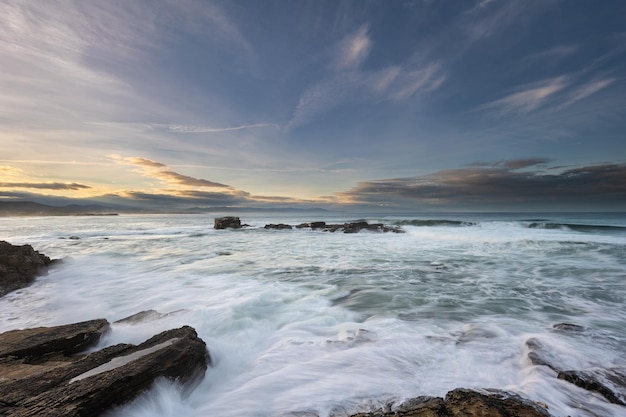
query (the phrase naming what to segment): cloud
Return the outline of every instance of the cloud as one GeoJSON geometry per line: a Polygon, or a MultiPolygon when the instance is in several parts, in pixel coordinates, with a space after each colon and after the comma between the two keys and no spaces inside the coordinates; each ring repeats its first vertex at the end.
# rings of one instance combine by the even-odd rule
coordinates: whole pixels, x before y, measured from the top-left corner
{"type": "Polygon", "coordinates": [[[14,177],[18,177],[24,175],[24,171],[22,169],[10,166],[0,166],[0,173],[4,179],[5,178],[14,177]]]}
{"type": "Polygon", "coordinates": [[[301,97],[287,126],[288,129],[302,125],[344,103],[352,103],[363,104],[379,102],[383,100],[402,101],[417,99],[436,90],[444,83],[446,76],[441,62],[436,61],[421,65],[412,63],[401,66],[388,66],[376,71],[364,71],[358,70],[343,72],[321,81],[306,90],[301,97]]]}
{"type": "Polygon", "coordinates": [[[617,80],[613,78],[605,78],[607,79],[594,80],[582,85],[577,88],[572,92],[567,100],[563,105],[567,106],[584,99],[607,87],[617,80]]]}
{"type": "Polygon", "coordinates": [[[45,183],[5,182],[0,182],[0,188],[17,188],[38,189],[61,190],[72,190],[91,189],[92,187],[86,185],[75,183],[59,183],[55,182],[49,183],[45,183]]]}
{"type": "Polygon", "coordinates": [[[550,159],[542,158],[527,158],[525,159],[507,160],[503,161],[493,162],[477,162],[469,164],[467,166],[478,167],[502,167],[507,169],[514,170],[545,164],[551,161],[550,159]]]}
{"type": "Polygon", "coordinates": [[[275,124],[263,123],[256,124],[250,124],[238,126],[218,128],[212,127],[198,126],[167,124],[146,124],[144,125],[154,129],[178,133],[216,133],[241,130],[272,127],[277,129],[279,126],[275,124]]]}
{"type": "Polygon", "coordinates": [[[508,95],[502,98],[486,104],[481,107],[484,109],[494,109],[501,113],[528,113],[537,109],[543,105],[556,93],[565,88],[568,85],[566,76],[559,77],[524,86],[522,90],[508,95]]]}
{"type": "Polygon", "coordinates": [[[579,205],[591,206],[598,204],[615,206],[626,204],[626,164],[606,164],[567,169],[558,173],[547,173],[543,171],[520,171],[518,169],[545,163],[546,159],[536,159],[506,161],[498,163],[491,167],[481,167],[447,170],[424,176],[362,182],[356,187],[344,193],[337,193],[339,199],[357,204],[396,204],[400,206],[425,205],[464,207],[488,207],[494,204],[518,205],[522,209],[531,204],[571,204],[570,209],[575,208],[579,205]]]}
{"type": "Polygon", "coordinates": [[[367,57],[370,51],[372,44],[371,40],[368,35],[368,25],[363,25],[354,33],[346,37],[339,43],[336,61],[337,68],[342,69],[357,69],[367,57]]]}
{"type": "Polygon", "coordinates": [[[139,168],[138,172],[144,176],[156,179],[167,185],[174,185],[188,187],[198,187],[221,188],[234,189],[227,185],[203,179],[200,179],[184,175],[171,170],[168,166],[159,162],[144,158],[136,157],[124,157],[117,155],[110,155],[109,157],[118,163],[134,166],[139,168]]]}
{"type": "Polygon", "coordinates": [[[432,62],[424,67],[402,73],[396,78],[396,82],[391,83],[388,93],[389,97],[395,100],[405,100],[413,96],[419,92],[430,92],[439,88],[446,78],[442,73],[442,67],[440,62],[432,62]]]}

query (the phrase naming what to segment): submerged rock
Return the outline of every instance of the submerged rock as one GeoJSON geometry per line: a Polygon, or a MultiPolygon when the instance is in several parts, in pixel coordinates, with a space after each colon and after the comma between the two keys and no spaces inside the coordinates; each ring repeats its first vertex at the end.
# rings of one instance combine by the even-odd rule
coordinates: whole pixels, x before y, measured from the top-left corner
{"type": "Polygon", "coordinates": [[[591,391],[598,392],[610,402],[612,403],[626,406],[626,367],[614,367],[616,368],[585,370],[579,371],[575,370],[571,370],[559,372],[558,378],[569,382],[581,388],[591,391]]]}
{"type": "Polygon", "coordinates": [[[36,251],[29,245],[14,245],[5,241],[0,241],[0,297],[9,292],[25,287],[31,284],[38,275],[46,272],[46,267],[55,262],[48,257],[36,251]]]}
{"type": "Polygon", "coordinates": [[[227,216],[228,217],[214,218],[214,229],[226,229],[230,228],[234,229],[238,229],[242,227],[241,221],[239,217],[227,216]]]}
{"type": "Polygon", "coordinates": [[[117,405],[127,403],[149,388],[156,378],[163,377],[188,385],[203,375],[210,362],[210,357],[205,344],[191,327],[186,326],[160,333],[140,345],[118,344],[90,354],[68,355],[97,343],[101,334],[108,329],[108,322],[103,319],[63,326],[13,331],[0,334],[0,415],[13,416],[97,416],[117,405]]]}

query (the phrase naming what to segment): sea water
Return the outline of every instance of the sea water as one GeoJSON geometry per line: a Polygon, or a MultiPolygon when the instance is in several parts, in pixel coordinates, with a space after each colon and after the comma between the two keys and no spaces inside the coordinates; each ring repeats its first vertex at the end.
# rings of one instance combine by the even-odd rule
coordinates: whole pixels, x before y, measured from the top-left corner
{"type": "Polygon", "coordinates": [[[620,214],[468,214],[380,216],[244,213],[239,216],[250,226],[239,230],[213,230],[214,215],[135,215],[75,217],[0,218],[0,238],[15,244],[28,244],[52,258],[64,259],[29,287],[0,297],[0,331],[105,318],[112,322],[145,310],[157,310],[163,317],[132,324],[115,324],[95,349],[122,342],[138,344],[160,331],[191,324],[207,344],[213,364],[192,392],[163,380],[134,402],[111,412],[109,416],[276,416],[293,412],[348,415],[386,403],[423,395],[443,396],[453,388],[500,388],[546,404],[554,416],[625,416],[626,409],[559,379],[551,368],[533,365],[528,358],[527,340],[539,341],[555,365],[562,369],[606,368],[626,365],[626,215],[620,214]],[[265,230],[264,223],[292,223],[317,220],[338,223],[361,220],[401,226],[405,233],[333,233],[307,229],[265,230]],[[583,331],[558,331],[552,327],[560,322],[583,326],[583,331]]]}

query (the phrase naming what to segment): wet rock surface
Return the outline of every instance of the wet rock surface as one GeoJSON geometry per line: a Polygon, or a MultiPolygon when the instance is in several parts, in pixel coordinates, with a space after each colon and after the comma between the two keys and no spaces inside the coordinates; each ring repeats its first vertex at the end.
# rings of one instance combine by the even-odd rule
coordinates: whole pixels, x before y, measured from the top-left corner
{"type": "Polygon", "coordinates": [[[34,250],[32,246],[28,245],[14,245],[5,241],[0,241],[0,297],[9,292],[28,286],[35,280],[36,276],[46,272],[46,267],[55,262],[48,257],[34,250]]]}
{"type": "MultiPolygon", "coordinates": [[[[626,366],[611,366],[604,368],[597,367],[590,369],[571,369],[569,364],[550,346],[537,338],[530,338],[525,342],[528,349],[528,358],[533,365],[544,366],[552,370],[557,378],[568,382],[588,391],[598,393],[611,403],[626,406],[626,366]]],[[[570,323],[558,323],[551,328],[555,331],[566,333],[571,336],[579,336],[588,330],[582,326],[570,323]]],[[[585,409],[585,404],[580,407],[585,409]]]]}
{"type": "Polygon", "coordinates": [[[559,372],[558,378],[569,382],[581,388],[599,393],[612,403],[626,406],[626,366],[606,369],[578,370],[571,370],[559,372]]]}
{"type": "Polygon", "coordinates": [[[512,393],[498,390],[482,390],[456,389],[447,393],[445,398],[435,397],[418,397],[408,400],[396,405],[392,404],[371,412],[353,414],[349,417],[550,417],[549,413],[543,406],[512,393]]]}
{"type": "Polygon", "coordinates": [[[73,354],[96,344],[109,325],[106,320],[101,319],[62,326],[11,331],[0,334],[0,415],[11,416],[97,416],[117,405],[127,403],[150,388],[156,378],[164,377],[190,386],[203,375],[211,361],[205,344],[197,335],[194,329],[188,326],[162,332],[139,345],[119,344],[88,354],[73,354]]]}

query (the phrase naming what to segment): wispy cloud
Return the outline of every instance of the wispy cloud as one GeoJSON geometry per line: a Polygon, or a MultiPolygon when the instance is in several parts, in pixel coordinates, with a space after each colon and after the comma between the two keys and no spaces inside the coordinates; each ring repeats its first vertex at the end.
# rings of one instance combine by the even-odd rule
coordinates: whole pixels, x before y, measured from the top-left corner
{"type": "Polygon", "coordinates": [[[405,100],[413,96],[419,92],[430,92],[435,90],[440,87],[446,78],[442,70],[442,66],[440,62],[432,62],[425,67],[407,71],[396,77],[396,82],[391,84],[387,90],[388,96],[395,100],[405,100]]]}
{"type": "Polygon", "coordinates": [[[372,41],[368,35],[368,25],[363,25],[354,33],[346,37],[339,43],[336,61],[336,64],[339,69],[357,69],[367,57],[370,51],[372,45],[372,41]]]}
{"type": "Polygon", "coordinates": [[[617,80],[613,78],[606,78],[604,79],[594,80],[577,87],[569,96],[565,103],[562,105],[567,106],[584,99],[607,87],[617,80]]]}
{"type": "Polygon", "coordinates": [[[500,113],[528,113],[537,109],[543,105],[556,93],[562,90],[568,86],[568,79],[564,76],[554,78],[523,86],[521,90],[489,103],[486,104],[481,108],[486,109],[495,110],[500,113]]]}
{"type": "Polygon", "coordinates": [[[162,130],[178,133],[216,133],[251,129],[266,128],[279,128],[277,124],[261,123],[257,124],[250,124],[238,126],[226,127],[219,127],[197,126],[173,124],[143,124],[146,126],[153,129],[162,130]]]}
{"type": "Polygon", "coordinates": [[[378,70],[367,71],[357,70],[341,72],[319,82],[307,89],[301,97],[287,126],[288,129],[310,122],[318,116],[343,103],[371,103],[383,100],[398,101],[405,101],[421,97],[438,89],[446,80],[445,70],[441,62],[436,61],[423,64],[409,63],[399,66],[388,66],[378,70]]]}
{"type": "Polygon", "coordinates": [[[134,166],[138,168],[137,172],[146,177],[157,179],[163,183],[171,186],[196,187],[222,188],[235,190],[227,185],[203,179],[195,178],[178,173],[172,170],[166,165],[159,162],[144,158],[136,157],[124,157],[117,155],[110,155],[110,158],[116,162],[122,164],[134,166]]]}
{"type": "Polygon", "coordinates": [[[0,188],[17,188],[36,189],[59,190],[75,190],[90,189],[91,187],[86,185],[75,183],[59,183],[55,182],[37,183],[28,183],[24,182],[20,183],[16,182],[0,182],[0,188]]]}

